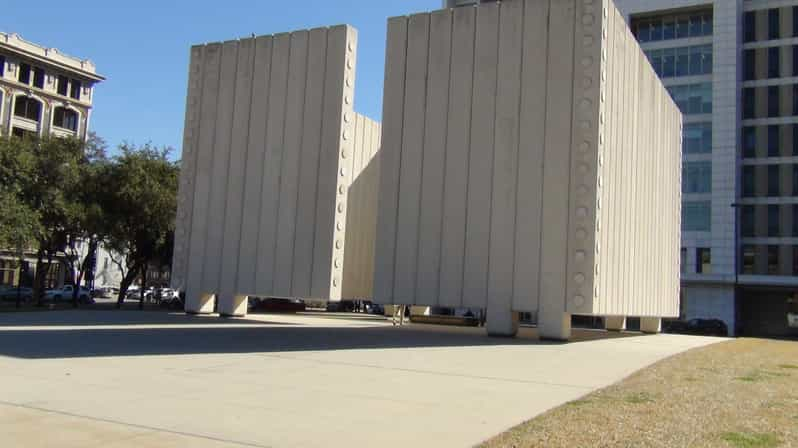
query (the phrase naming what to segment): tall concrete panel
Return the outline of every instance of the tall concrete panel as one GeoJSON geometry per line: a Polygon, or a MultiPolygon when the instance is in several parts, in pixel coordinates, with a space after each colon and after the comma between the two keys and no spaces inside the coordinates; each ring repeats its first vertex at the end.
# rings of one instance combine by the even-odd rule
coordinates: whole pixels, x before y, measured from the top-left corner
{"type": "MultiPolygon", "coordinates": [[[[195,46],[191,53],[185,132],[173,270],[173,286],[186,290],[188,312],[203,313],[213,311],[213,297],[218,297],[218,312],[228,315],[246,314],[246,296],[299,297],[339,300],[341,296],[347,211],[346,194],[354,178],[353,171],[362,172],[378,148],[379,125],[354,114],[353,102],[356,49],[356,31],[346,25],[195,46]],[[353,165],[356,144],[360,143],[358,166],[353,165]]],[[[376,200],[366,195],[355,200],[372,205],[376,200]]]]}
{"type": "Polygon", "coordinates": [[[517,312],[537,312],[542,337],[568,339],[571,314],[658,318],[678,315],[681,114],[664,89],[610,0],[506,0],[467,7],[389,19],[375,260],[374,299],[383,304],[480,307],[488,309],[488,331],[509,336],[516,332],[517,312]]]}

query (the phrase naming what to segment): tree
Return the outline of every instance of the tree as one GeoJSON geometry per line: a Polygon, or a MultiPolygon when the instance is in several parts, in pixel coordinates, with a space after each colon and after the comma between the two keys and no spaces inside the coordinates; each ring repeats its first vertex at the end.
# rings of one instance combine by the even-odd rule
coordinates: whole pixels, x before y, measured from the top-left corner
{"type": "Polygon", "coordinates": [[[0,138],[0,183],[5,189],[6,200],[16,212],[12,225],[16,230],[17,247],[28,249],[34,241],[37,257],[37,267],[34,282],[34,295],[41,302],[47,270],[58,252],[64,250],[70,234],[74,232],[79,210],[75,199],[78,191],[81,167],[85,162],[83,142],[75,138],[32,139],[0,138]]]}
{"type": "Polygon", "coordinates": [[[127,270],[120,285],[118,300],[118,306],[122,305],[128,288],[138,275],[142,275],[142,290],[146,285],[146,272],[150,263],[166,261],[165,257],[170,253],[174,229],[177,204],[177,193],[179,169],[176,163],[168,160],[169,148],[160,149],[148,144],[138,148],[132,145],[124,144],[119,148],[120,154],[114,158],[109,167],[109,177],[113,182],[113,188],[108,188],[109,202],[105,210],[108,226],[108,247],[124,256],[127,270]]]}

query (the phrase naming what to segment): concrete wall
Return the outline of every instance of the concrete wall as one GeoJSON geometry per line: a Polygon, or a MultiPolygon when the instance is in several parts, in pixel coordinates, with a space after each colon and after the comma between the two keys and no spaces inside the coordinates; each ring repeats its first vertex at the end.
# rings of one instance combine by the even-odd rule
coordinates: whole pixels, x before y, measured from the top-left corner
{"type": "Polygon", "coordinates": [[[377,303],[488,308],[488,331],[497,334],[514,334],[518,312],[537,312],[543,337],[567,338],[570,333],[570,314],[677,316],[678,292],[681,117],[610,1],[560,0],[507,0],[466,8],[458,8],[389,19],[380,175],[374,294],[377,303]]]}
{"type": "Polygon", "coordinates": [[[352,156],[344,159],[347,167],[351,167],[353,180],[346,194],[346,205],[347,209],[342,292],[342,298],[353,299],[371,298],[373,290],[374,245],[376,236],[377,206],[377,197],[379,182],[379,166],[378,153],[381,137],[381,124],[359,114],[355,114],[354,139],[352,156]]]}
{"type": "Polygon", "coordinates": [[[340,299],[345,227],[336,223],[346,223],[345,193],[353,177],[345,156],[352,153],[355,121],[353,102],[357,31],[347,26],[335,26],[192,47],[172,283],[174,287],[186,290],[188,312],[211,312],[213,296],[218,296],[221,314],[244,315],[247,295],[340,299]]]}

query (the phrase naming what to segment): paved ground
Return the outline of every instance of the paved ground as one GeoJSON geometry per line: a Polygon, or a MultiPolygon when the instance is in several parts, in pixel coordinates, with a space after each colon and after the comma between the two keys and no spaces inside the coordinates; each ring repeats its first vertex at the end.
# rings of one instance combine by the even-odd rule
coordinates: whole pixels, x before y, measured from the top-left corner
{"type": "Polygon", "coordinates": [[[479,329],[414,326],[395,328],[380,320],[306,316],[263,315],[244,320],[197,318],[153,312],[67,311],[30,313],[0,313],[0,447],[89,447],[392,446],[471,446],[551,408],[615,382],[659,359],[721,339],[671,335],[643,336],[635,334],[619,336],[587,331],[578,333],[575,342],[561,344],[537,342],[532,329],[525,329],[520,339],[488,339],[479,329]]]}

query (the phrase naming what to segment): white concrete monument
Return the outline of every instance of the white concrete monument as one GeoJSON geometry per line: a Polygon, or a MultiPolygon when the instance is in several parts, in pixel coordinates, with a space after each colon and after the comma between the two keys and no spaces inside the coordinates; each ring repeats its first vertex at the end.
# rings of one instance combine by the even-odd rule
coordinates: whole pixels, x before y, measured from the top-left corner
{"type": "Polygon", "coordinates": [[[543,338],[568,339],[572,314],[614,316],[613,324],[621,328],[620,317],[641,315],[643,331],[659,331],[660,317],[678,316],[680,220],[681,114],[658,79],[615,6],[608,0],[508,0],[389,19],[375,262],[374,297],[377,303],[486,308],[489,334],[515,335],[520,311],[537,313],[540,333],[543,338]]]}
{"type": "Polygon", "coordinates": [[[191,313],[212,313],[216,296],[221,315],[245,316],[248,296],[320,298],[326,300],[341,300],[349,186],[359,171],[373,156],[379,143],[379,125],[353,113],[356,50],[356,30],[347,26],[335,26],[192,47],[172,282],[173,286],[186,291],[186,310],[191,313]],[[355,147],[355,136],[363,137],[355,147]]]}

